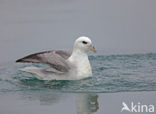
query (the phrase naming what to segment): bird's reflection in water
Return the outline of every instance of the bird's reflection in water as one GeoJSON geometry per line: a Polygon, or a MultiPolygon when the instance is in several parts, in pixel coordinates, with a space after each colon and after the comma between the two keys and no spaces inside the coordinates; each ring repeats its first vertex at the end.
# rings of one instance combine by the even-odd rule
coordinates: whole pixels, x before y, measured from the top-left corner
{"type": "MultiPolygon", "coordinates": [[[[95,112],[99,109],[98,99],[98,95],[94,93],[86,93],[70,94],[54,93],[49,92],[45,91],[46,92],[42,91],[37,91],[32,93],[27,91],[22,94],[22,100],[24,96],[24,99],[29,99],[30,101],[34,101],[38,100],[40,101],[40,105],[54,105],[60,102],[64,102],[64,101],[69,102],[74,102],[71,104],[75,105],[77,114],[91,114],[95,112]],[[71,96],[72,96],[74,97],[71,98],[71,96]],[[74,98],[75,96],[75,99],[72,98],[74,98]]],[[[67,103],[63,103],[65,104],[67,103]]]]}
{"type": "Polygon", "coordinates": [[[77,114],[91,114],[95,112],[97,112],[97,111],[99,108],[98,99],[98,95],[96,94],[77,94],[76,97],[76,104],[77,114]]]}
{"type": "Polygon", "coordinates": [[[54,105],[59,102],[62,102],[60,101],[64,99],[62,98],[68,98],[68,95],[67,94],[53,93],[45,91],[36,91],[34,92],[26,91],[24,92],[23,92],[21,97],[23,97],[20,99],[28,99],[30,101],[39,101],[40,103],[40,105],[54,105]]]}
{"type": "MultiPolygon", "coordinates": [[[[23,98],[23,97],[30,100],[31,101],[40,101],[40,105],[54,105],[59,103],[60,102],[64,102],[67,98],[67,103],[70,102],[75,105],[77,114],[91,114],[95,112],[99,109],[98,99],[98,95],[95,93],[79,93],[75,94],[59,93],[55,92],[56,89],[56,91],[64,89],[63,87],[66,86],[68,87],[68,84],[72,82],[68,81],[43,81],[37,80],[34,78],[31,78],[27,79],[21,79],[19,82],[20,85],[28,86],[31,88],[37,88],[37,90],[32,89],[28,89],[28,91],[23,91],[22,94],[22,100],[23,98]],[[75,98],[75,99],[72,98],[76,97],[75,98]]],[[[65,102],[64,104],[66,104],[65,102]]],[[[64,107],[66,107],[65,105],[64,107]]]]}
{"type": "Polygon", "coordinates": [[[63,97],[67,97],[68,96],[64,96],[59,94],[49,94],[51,93],[47,94],[45,96],[41,96],[41,94],[39,98],[41,99],[39,99],[40,101],[40,105],[52,105],[59,102],[63,97]]]}

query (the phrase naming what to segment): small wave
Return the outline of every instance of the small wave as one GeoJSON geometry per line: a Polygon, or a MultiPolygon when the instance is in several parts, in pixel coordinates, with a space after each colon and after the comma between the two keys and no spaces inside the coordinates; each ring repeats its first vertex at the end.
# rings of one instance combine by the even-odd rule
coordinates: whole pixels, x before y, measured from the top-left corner
{"type": "MultiPolygon", "coordinates": [[[[61,92],[71,92],[75,93],[90,92],[102,92],[106,93],[113,92],[146,91],[156,91],[156,76],[155,78],[156,70],[156,54],[150,53],[148,54],[144,54],[122,55],[106,55],[90,56],[89,59],[90,59],[93,71],[93,77],[88,79],[83,80],[71,81],[47,81],[39,80],[35,78],[30,74],[19,71],[18,69],[31,65],[37,65],[35,64],[22,64],[8,63],[4,65],[1,67],[0,72],[0,92],[26,91],[44,91],[44,90],[48,91],[61,92]]],[[[42,68],[42,65],[37,66],[42,68]]]]}

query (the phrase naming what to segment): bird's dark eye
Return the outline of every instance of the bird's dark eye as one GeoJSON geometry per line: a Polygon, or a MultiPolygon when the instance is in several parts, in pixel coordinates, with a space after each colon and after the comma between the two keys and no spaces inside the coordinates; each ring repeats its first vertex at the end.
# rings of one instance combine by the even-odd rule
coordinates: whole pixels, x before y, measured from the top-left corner
{"type": "Polygon", "coordinates": [[[83,44],[87,44],[87,42],[86,41],[82,41],[83,44]]]}

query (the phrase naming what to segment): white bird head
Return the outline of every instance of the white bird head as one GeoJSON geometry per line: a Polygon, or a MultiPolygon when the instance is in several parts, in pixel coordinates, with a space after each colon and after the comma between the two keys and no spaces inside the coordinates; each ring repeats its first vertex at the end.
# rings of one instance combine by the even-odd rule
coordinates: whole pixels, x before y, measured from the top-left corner
{"type": "Polygon", "coordinates": [[[86,53],[90,50],[94,52],[95,54],[96,52],[96,50],[92,44],[92,41],[87,37],[84,36],[77,38],[74,44],[74,49],[76,49],[86,53]]]}

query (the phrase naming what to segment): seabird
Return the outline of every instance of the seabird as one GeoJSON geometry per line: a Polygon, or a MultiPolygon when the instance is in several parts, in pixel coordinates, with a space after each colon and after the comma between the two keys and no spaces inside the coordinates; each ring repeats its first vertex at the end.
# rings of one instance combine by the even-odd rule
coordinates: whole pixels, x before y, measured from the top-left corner
{"type": "Polygon", "coordinates": [[[27,72],[32,74],[37,78],[41,80],[78,80],[92,76],[92,69],[88,58],[88,54],[89,50],[90,50],[96,53],[96,50],[92,44],[92,41],[87,37],[84,36],[77,38],[74,44],[73,50],[72,52],[63,50],[58,50],[46,51],[33,54],[27,56],[23,58],[16,60],[16,62],[29,63],[35,63],[46,64],[50,66],[50,70],[32,66],[33,67],[26,67],[23,69],[21,69],[22,71],[27,72]]]}

